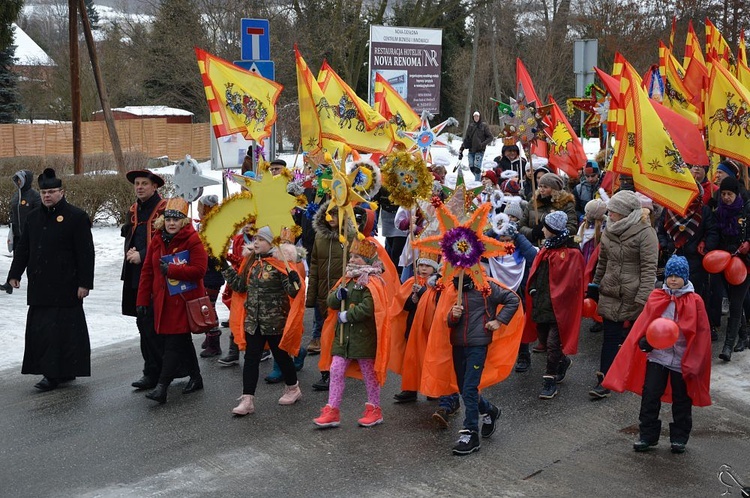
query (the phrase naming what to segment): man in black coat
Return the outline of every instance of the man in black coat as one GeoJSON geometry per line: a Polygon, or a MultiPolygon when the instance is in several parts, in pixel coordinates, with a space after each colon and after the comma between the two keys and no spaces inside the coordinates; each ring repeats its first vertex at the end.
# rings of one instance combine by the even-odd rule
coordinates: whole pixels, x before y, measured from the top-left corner
{"type": "Polygon", "coordinates": [[[90,376],[90,343],[82,301],[93,287],[94,271],[94,248],[89,217],[84,211],[67,203],[61,181],[50,167],[38,177],[42,206],[28,214],[9,272],[8,281],[15,288],[19,288],[22,275],[26,271],[28,282],[27,302],[29,306],[26,329],[22,374],[43,374],[43,379],[34,386],[43,391],[55,389],[61,383],[70,381],[79,376],[90,376]]]}
{"type": "Polygon", "coordinates": [[[133,184],[137,200],[130,208],[130,217],[127,223],[122,227],[121,234],[124,238],[124,257],[121,277],[123,281],[122,302],[122,315],[135,317],[140,337],[140,347],[144,361],[143,376],[131,385],[137,389],[153,389],[156,385],[161,371],[164,348],[164,338],[157,334],[154,327],[153,311],[150,307],[145,316],[138,316],[136,312],[136,300],[143,261],[154,231],[153,222],[163,212],[166,202],[160,196],[157,189],[164,185],[164,179],[148,170],[135,170],[127,173],[126,178],[133,184]]]}
{"type": "MultiPolygon", "coordinates": [[[[31,211],[41,205],[41,201],[39,193],[32,188],[33,174],[30,170],[19,170],[11,178],[18,190],[12,194],[10,205],[10,218],[12,233],[12,245],[8,250],[12,252],[18,245],[26,218],[31,211]]],[[[12,293],[13,287],[7,282],[4,284],[0,285],[0,289],[5,290],[8,294],[12,293]]]]}
{"type": "Polygon", "coordinates": [[[484,153],[487,145],[491,143],[494,138],[487,124],[482,120],[479,111],[473,112],[473,121],[468,125],[463,142],[459,150],[459,160],[462,159],[464,150],[468,149],[469,152],[468,157],[469,167],[475,177],[476,182],[480,180],[484,153]]]}

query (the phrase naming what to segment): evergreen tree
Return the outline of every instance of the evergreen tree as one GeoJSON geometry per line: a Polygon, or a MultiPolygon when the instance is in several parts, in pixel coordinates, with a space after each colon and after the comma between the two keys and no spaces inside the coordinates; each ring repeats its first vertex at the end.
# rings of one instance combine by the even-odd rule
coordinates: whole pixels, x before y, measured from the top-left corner
{"type": "Polygon", "coordinates": [[[0,4],[0,123],[14,123],[21,108],[20,95],[18,89],[18,75],[13,72],[15,48],[13,44],[13,29],[12,24],[16,21],[24,0],[4,0],[0,4]]]}
{"type": "Polygon", "coordinates": [[[93,0],[85,0],[86,11],[92,28],[94,30],[99,29],[99,21],[100,19],[97,11],[95,8],[93,0]]]}

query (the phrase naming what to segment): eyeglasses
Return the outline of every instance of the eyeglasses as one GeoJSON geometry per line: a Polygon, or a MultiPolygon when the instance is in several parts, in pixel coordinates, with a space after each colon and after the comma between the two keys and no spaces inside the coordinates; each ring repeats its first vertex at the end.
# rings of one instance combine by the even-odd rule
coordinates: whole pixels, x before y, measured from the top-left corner
{"type": "Polygon", "coordinates": [[[40,195],[44,196],[45,195],[52,195],[62,191],[62,188],[56,188],[52,189],[39,190],[40,195]]]}

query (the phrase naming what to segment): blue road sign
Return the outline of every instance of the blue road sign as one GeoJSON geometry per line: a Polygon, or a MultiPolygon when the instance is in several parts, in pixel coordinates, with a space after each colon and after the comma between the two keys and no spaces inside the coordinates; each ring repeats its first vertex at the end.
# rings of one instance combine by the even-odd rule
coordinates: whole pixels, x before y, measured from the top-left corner
{"type": "Polygon", "coordinates": [[[241,58],[244,60],[270,60],[270,41],[269,20],[265,19],[257,19],[243,18],[241,21],[241,58]]]}
{"type": "Polygon", "coordinates": [[[275,66],[274,61],[264,60],[239,60],[232,63],[241,68],[255,73],[269,80],[275,80],[275,66]]]}

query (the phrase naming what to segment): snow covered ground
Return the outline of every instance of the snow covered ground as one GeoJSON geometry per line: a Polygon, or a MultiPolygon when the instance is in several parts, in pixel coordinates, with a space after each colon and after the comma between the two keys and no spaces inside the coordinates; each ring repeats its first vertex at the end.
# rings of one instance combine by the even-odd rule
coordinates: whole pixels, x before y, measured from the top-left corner
{"type": "MultiPolygon", "coordinates": [[[[95,226],[93,230],[96,258],[94,289],[86,299],[84,304],[90,336],[93,356],[97,354],[97,350],[119,342],[136,339],[138,335],[134,318],[121,315],[121,285],[120,276],[123,253],[122,240],[118,226],[95,226]]],[[[21,288],[14,291],[11,296],[0,292],[0,307],[2,314],[0,321],[0,334],[3,338],[3,346],[0,350],[0,370],[20,366],[23,355],[26,314],[26,280],[22,279],[21,288]]],[[[722,393],[744,403],[750,403],[750,352],[735,354],[732,361],[727,364],[715,358],[712,373],[712,391],[722,393]]],[[[11,259],[4,244],[0,251],[0,278],[4,279],[10,267],[11,259]]],[[[205,176],[221,180],[222,172],[210,170],[208,162],[200,164],[205,176]]],[[[458,162],[445,147],[433,150],[433,156],[449,157],[452,166],[458,162]]],[[[500,144],[488,147],[485,157],[490,160],[499,154],[500,144]]],[[[216,194],[221,196],[221,185],[204,188],[204,194],[216,194]]],[[[221,320],[228,319],[228,310],[221,304],[216,307],[221,320]]],[[[8,232],[8,226],[1,226],[0,231],[0,240],[5,240],[8,232]]],[[[294,161],[294,155],[281,155],[291,165],[294,161]]],[[[171,166],[158,171],[171,174],[175,167],[171,166]]],[[[450,173],[449,182],[455,183],[456,173],[450,173]]],[[[467,183],[474,181],[470,173],[465,176],[467,183]]],[[[230,185],[230,191],[238,191],[237,185],[230,185]]],[[[592,157],[596,150],[590,153],[587,147],[587,153],[592,157]]],[[[456,150],[461,143],[454,142],[456,150]]]]}

